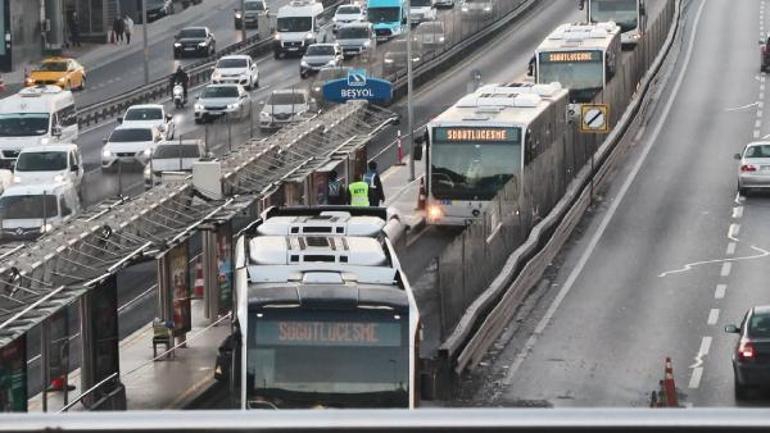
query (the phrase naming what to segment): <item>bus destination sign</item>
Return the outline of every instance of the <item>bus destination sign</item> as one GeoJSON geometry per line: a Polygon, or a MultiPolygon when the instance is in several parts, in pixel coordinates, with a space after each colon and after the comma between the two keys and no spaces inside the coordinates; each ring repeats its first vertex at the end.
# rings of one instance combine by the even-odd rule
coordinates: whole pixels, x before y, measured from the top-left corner
{"type": "Polygon", "coordinates": [[[570,52],[548,52],[540,53],[540,61],[548,63],[570,63],[593,62],[601,61],[601,51],[572,51],[570,52]]]}
{"type": "Polygon", "coordinates": [[[302,321],[285,320],[281,321],[257,321],[257,345],[290,345],[313,346],[401,346],[401,327],[400,323],[376,322],[348,322],[326,321],[302,321]]]}
{"type": "Polygon", "coordinates": [[[513,142],[519,141],[519,128],[495,128],[473,127],[440,127],[434,129],[434,140],[441,142],[513,142]]]}

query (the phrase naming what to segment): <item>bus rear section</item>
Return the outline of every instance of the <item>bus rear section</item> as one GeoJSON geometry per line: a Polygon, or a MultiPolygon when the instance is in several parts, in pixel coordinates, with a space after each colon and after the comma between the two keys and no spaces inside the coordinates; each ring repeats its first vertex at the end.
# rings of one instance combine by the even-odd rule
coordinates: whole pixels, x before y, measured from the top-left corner
{"type": "Polygon", "coordinates": [[[564,131],[556,126],[564,126],[568,93],[558,85],[538,85],[514,83],[506,85],[493,85],[485,86],[459,100],[455,105],[428,123],[426,170],[428,177],[426,216],[428,225],[466,225],[481,217],[485,207],[509,182],[516,181],[521,186],[523,168],[536,158],[532,151],[537,147],[547,149],[561,140],[559,134],[552,134],[551,130],[564,131]]]}
{"type": "Polygon", "coordinates": [[[390,242],[385,234],[386,218],[384,210],[302,210],[310,214],[299,215],[295,209],[283,213],[274,210],[250,227],[236,244],[236,255],[243,259],[236,274],[237,320],[241,336],[231,371],[241,408],[413,408],[417,398],[415,387],[418,365],[416,349],[419,321],[415,300],[390,242]]]}
{"type": "Polygon", "coordinates": [[[609,22],[610,21],[614,22],[621,28],[621,41],[624,49],[633,49],[640,39],[645,29],[645,24],[646,12],[643,0],[587,0],[587,17],[589,23],[609,22]]]}

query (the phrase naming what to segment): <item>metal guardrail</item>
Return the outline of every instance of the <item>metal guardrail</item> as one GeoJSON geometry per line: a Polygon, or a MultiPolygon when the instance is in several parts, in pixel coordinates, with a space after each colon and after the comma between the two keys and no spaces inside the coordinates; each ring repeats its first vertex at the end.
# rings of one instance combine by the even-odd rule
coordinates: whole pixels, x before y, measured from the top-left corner
{"type": "MultiPolygon", "coordinates": [[[[93,125],[119,116],[131,105],[142,104],[159,100],[170,95],[171,90],[168,76],[156,80],[151,83],[109,98],[103,101],[78,108],[78,123],[80,127],[93,125]]],[[[238,42],[216,51],[214,55],[186,67],[191,87],[208,82],[214,67],[218,59],[224,56],[234,54],[247,54],[253,57],[260,56],[268,52],[272,49],[273,38],[260,39],[259,35],[253,35],[243,41],[238,42]]],[[[333,14],[336,6],[344,2],[344,0],[333,0],[324,10],[320,17],[328,18],[333,14]]]]}
{"type": "Polygon", "coordinates": [[[613,166],[622,150],[619,144],[641,108],[645,96],[671,48],[681,25],[681,0],[674,0],[674,9],[672,23],[664,43],[651,66],[645,74],[636,94],[616,126],[597,151],[594,166],[587,165],[583,167],[568,191],[553,210],[532,230],[526,242],[511,255],[504,267],[486,291],[473,302],[452,333],[441,345],[438,356],[445,362],[454,362],[454,372],[459,373],[477,364],[508,324],[513,313],[531,287],[538,283],[546,268],[569,237],[590,203],[592,190],[603,181],[613,166]]]}

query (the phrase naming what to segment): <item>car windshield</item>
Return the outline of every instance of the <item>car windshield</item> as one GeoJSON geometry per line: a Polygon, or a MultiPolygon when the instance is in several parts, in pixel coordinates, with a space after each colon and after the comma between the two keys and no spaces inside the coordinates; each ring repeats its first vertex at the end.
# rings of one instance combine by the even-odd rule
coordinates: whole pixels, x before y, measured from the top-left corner
{"type": "Polygon", "coordinates": [[[144,121],[163,120],[163,110],[160,108],[133,108],[128,110],[125,116],[124,121],[144,121]]]}
{"type": "Polygon", "coordinates": [[[744,158],[770,158],[770,145],[752,145],[754,146],[749,146],[746,150],[744,154],[744,158]]]}
{"type": "Polygon", "coordinates": [[[37,70],[39,71],[62,72],[67,71],[68,67],[67,62],[43,62],[37,70]]]}
{"type": "Polygon", "coordinates": [[[312,30],[312,17],[279,17],[277,20],[277,32],[306,32],[312,30]]]}
{"type": "Polygon", "coordinates": [[[401,9],[397,7],[378,7],[376,8],[369,8],[367,12],[367,18],[369,22],[376,23],[389,23],[398,22],[400,19],[401,9]]]}
{"type": "Polygon", "coordinates": [[[209,86],[204,89],[201,94],[201,98],[234,98],[238,97],[238,89],[234,86],[209,86]]]}
{"type": "Polygon", "coordinates": [[[42,219],[46,217],[53,217],[58,215],[56,196],[48,194],[39,194],[35,195],[20,195],[4,196],[0,197],[0,221],[18,219],[42,219]]]}
{"type": "Polygon", "coordinates": [[[335,51],[334,47],[329,45],[311,45],[307,50],[307,55],[312,56],[329,56],[334,55],[335,51]]]}
{"type": "Polygon", "coordinates": [[[156,148],[152,159],[188,158],[200,158],[199,146],[195,145],[191,145],[165,144],[156,148]]]}
{"type": "Polygon", "coordinates": [[[369,30],[365,27],[354,26],[350,27],[342,27],[338,32],[338,39],[365,39],[370,37],[369,30]]]}
{"type": "Polygon", "coordinates": [[[432,6],[432,0],[411,0],[411,7],[428,7],[432,6]]]}
{"type": "Polygon", "coordinates": [[[337,9],[336,14],[341,15],[347,15],[360,14],[361,12],[360,8],[356,6],[341,6],[337,9]]]}
{"type": "Polygon", "coordinates": [[[245,10],[250,11],[258,11],[265,10],[264,4],[260,1],[255,1],[257,2],[246,2],[245,5],[245,10]]]}
{"type": "Polygon", "coordinates": [[[124,129],[117,129],[113,131],[109,138],[108,142],[142,142],[153,141],[153,137],[152,130],[147,128],[128,128],[124,129]]]}
{"type": "Polygon", "coordinates": [[[285,93],[273,93],[268,99],[267,104],[275,106],[286,105],[299,105],[305,103],[305,98],[304,93],[299,92],[291,93],[285,93]]]}
{"type": "Polygon", "coordinates": [[[216,68],[245,68],[248,66],[248,62],[246,59],[236,58],[227,58],[221,59],[217,62],[216,68]]]}
{"type": "Polygon", "coordinates": [[[8,114],[0,114],[0,137],[13,137],[36,136],[43,135],[47,133],[49,129],[49,120],[50,116],[46,113],[10,113],[8,114]]]}
{"type": "Polygon", "coordinates": [[[19,156],[16,163],[15,170],[23,172],[30,171],[59,171],[67,169],[67,152],[59,151],[42,151],[40,152],[22,152],[19,156]]]}
{"type": "Polygon", "coordinates": [[[181,38],[198,38],[202,39],[206,37],[206,33],[205,29],[183,29],[179,34],[180,39],[181,38]]]}

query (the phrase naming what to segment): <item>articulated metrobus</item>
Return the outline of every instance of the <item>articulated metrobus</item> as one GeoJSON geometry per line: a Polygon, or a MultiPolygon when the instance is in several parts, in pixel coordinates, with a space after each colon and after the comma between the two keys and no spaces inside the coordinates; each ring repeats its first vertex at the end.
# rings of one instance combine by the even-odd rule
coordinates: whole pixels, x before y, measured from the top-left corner
{"type": "Polygon", "coordinates": [[[623,47],[633,48],[637,43],[644,32],[646,23],[646,13],[644,0],[586,0],[587,19],[589,23],[595,23],[613,21],[621,28],[621,40],[623,47]]]}
{"type": "Polygon", "coordinates": [[[562,24],[548,36],[535,51],[535,83],[546,83],[558,82],[565,88],[569,89],[570,101],[576,103],[588,103],[607,85],[614,76],[621,58],[620,28],[612,22],[592,24],[562,24]]]}
{"type": "Polygon", "coordinates": [[[271,408],[413,408],[418,400],[418,362],[419,314],[411,288],[403,273],[387,232],[386,210],[339,208],[270,209],[236,240],[236,312],[230,357],[220,355],[216,371],[221,375],[229,372],[234,396],[242,409],[271,408]]]}
{"type": "Polygon", "coordinates": [[[452,107],[427,124],[427,144],[426,170],[427,176],[427,223],[438,225],[465,225],[480,217],[484,206],[513,178],[520,179],[525,166],[532,165],[556,145],[561,145],[566,133],[567,92],[558,83],[543,85],[514,83],[505,85],[487,85],[462,98],[452,107]]]}

